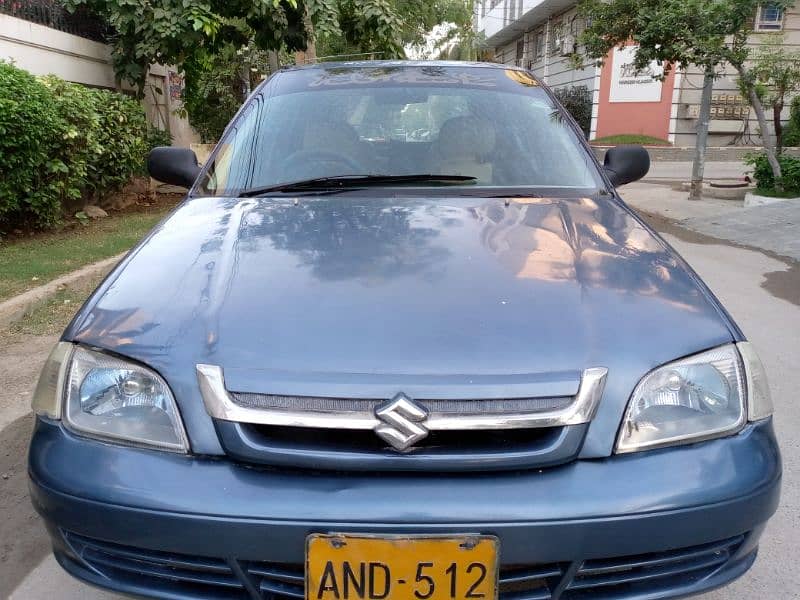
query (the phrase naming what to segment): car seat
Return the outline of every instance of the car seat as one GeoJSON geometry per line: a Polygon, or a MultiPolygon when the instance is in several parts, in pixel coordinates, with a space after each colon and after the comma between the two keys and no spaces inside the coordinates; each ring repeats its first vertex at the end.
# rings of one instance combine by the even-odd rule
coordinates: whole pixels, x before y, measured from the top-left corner
{"type": "Polygon", "coordinates": [[[479,182],[491,183],[493,178],[493,167],[487,156],[495,149],[496,136],[494,127],[488,120],[472,116],[461,116],[448,119],[440,129],[438,139],[435,145],[434,158],[438,174],[473,176],[477,178],[479,182]]]}

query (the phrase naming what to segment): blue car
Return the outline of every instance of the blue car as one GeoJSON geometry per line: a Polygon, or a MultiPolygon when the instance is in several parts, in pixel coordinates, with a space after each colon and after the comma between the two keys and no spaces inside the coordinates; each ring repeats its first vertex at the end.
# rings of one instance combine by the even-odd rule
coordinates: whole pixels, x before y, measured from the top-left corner
{"type": "Polygon", "coordinates": [[[501,65],[436,62],[327,63],[283,70],[261,85],[243,106],[202,168],[187,148],[156,148],[149,157],[150,174],[162,181],[191,188],[185,200],[123,259],[78,312],[47,360],[32,403],[37,419],[28,457],[32,501],[48,527],[56,559],[66,571],[89,584],[136,596],[170,599],[313,600],[652,600],[688,596],[724,585],[745,573],[756,559],[760,537],[780,498],[781,466],[765,372],[752,346],[696,273],[620,199],[615,188],[646,175],[650,159],[642,147],[617,146],[598,163],[578,126],[531,72],[501,65]]]}

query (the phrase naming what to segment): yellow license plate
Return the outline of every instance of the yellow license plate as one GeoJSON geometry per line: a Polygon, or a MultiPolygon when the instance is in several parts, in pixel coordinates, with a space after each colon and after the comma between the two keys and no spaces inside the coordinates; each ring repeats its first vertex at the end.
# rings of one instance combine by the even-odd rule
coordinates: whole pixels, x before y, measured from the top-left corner
{"type": "Polygon", "coordinates": [[[498,539],[492,536],[467,535],[456,537],[429,536],[425,537],[315,534],[307,537],[305,594],[306,600],[497,600],[498,562],[498,539]]]}

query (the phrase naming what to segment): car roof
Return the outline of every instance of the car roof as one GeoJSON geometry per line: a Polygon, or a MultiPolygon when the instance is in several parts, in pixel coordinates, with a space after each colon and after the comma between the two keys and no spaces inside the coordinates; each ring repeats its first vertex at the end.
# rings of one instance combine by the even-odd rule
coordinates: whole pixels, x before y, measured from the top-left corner
{"type": "Polygon", "coordinates": [[[434,67],[457,68],[461,69],[468,68],[497,69],[525,71],[523,68],[513,65],[485,62],[435,60],[360,60],[356,61],[327,61],[311,63],[303,65],[284,66],[281,70],[327,70],[345,67],[356,68],[407,67],[411,68],[434,67]]]}

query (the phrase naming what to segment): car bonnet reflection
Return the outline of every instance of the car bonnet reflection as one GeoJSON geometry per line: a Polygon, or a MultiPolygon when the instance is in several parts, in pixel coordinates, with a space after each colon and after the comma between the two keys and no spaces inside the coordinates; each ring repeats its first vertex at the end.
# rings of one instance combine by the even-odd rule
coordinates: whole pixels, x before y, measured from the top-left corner
{"type": "Polygon", "coordinates": [[[338,196],[321,198],[194,199],[183,206],[133,255],[124,272],[105,286],[67,333],[79,340],[166,365],[182,356],[189,362],[360,373],[383,372],[423,373],[433,370],[459,373],[552,371],[578,369],[600,362],[612,345],[634,354],[645,330],[659,331],[659,353],[679,355],[700,337],[710,345],[730,335],[713,307],[682,264],[634,218],[609,199],[370,198],[338,196]]]}

